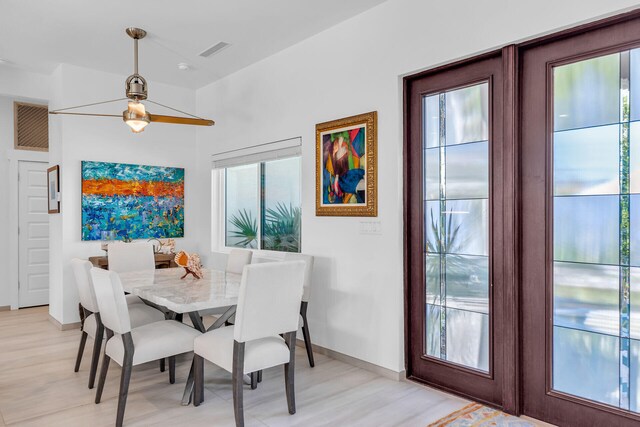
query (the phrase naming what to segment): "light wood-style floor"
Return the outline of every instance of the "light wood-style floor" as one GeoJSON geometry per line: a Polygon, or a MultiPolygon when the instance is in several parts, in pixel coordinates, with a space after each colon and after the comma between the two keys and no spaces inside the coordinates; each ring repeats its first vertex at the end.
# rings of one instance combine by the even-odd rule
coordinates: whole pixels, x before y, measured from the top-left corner
{"type": "MultiPolygon", "coordinates": [[[[79,330],[59,331],[48,319],[48,306],[0,313],[0,426],[87,426],[96,427],[114,425],[120,370],[117,364],[111,363],[101,404],[94,404],[94,391],[87,388],[88,373],[92,342],[88,340],[80,371],[74,374],[73,369],[80,334],[79,330]]],[[[466,400],[418,385],[386,379],[368,371],[316,354],[316,368],[310,368],[303,350],[298,346],[296,361],[296,393],[297,413],[291,417],[287,411],[282,367],[265,370],[263,381],[256,390],[245,387],[245,420],[247,426],[424,426],[467,404],[466,400]]],[[[182,407],[180,402],[191,359],[185,356],[178,359],[175,385],[168,384],[168,371],[160,374],[157,362],[134,366],[125,416],[125,426],[234,426],[231,390],[230,374],[211,364],[205,364],[205,402],[199,407],[182,407]]]]}

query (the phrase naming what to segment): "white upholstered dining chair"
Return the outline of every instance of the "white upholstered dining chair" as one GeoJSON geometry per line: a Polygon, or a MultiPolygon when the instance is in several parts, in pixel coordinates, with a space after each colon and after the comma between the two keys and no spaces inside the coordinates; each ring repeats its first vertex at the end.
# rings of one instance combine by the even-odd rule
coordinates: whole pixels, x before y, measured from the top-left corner
{"type": "Polygon", "coordinates": [[[122,425],[123,421],[132,367],[144,363],[169,357],[170,384],[175,382],[175,356],[192,351],[194,339],[202,334],[193,328],[173,320],[162,320],[133,328],[129,314],[120,279],[117,273],[96,268],[92,268],[91,273],[98,305],[107,336],[107,341],[97,389],[95,403],[100,402],[110,361],[113,360],[122,367],[116,423],[118,427],[122,425]]]}
{"type": "Polygon", "coordinates": [[[252,258],[252,251],[243,249],[232,249],[229,254],[227,260],[225,271],[229,273],[238,274],[242,274],[245,265],[251,264],[252,258]]]}
{"type": "Polygon", "coordinates": [[[301,305],[300,308],[300,325],[302,329],[304,341],[309,363],[311,367],[315,366],[311,340],[310,335],[307,317],[307,311],[310,294],[314,261],[314,257],[310,255],[295,253],[286,253],[284,259],[286,261],[301,260],[305,262],[304,287],[301,305]]]}
{"type": "Polygon", "coordinates": [[[155,270],[155,261],[153,247],[152,243],[148,242],[133,242],[129,243],[119,242],[108,244],[108,267],[110,271],[114,271],[118,273],[122,273],[130,271],[147,270],[155,270]]]}
{"type": "MultiPolygon", "coordinates": [[[[155,270],[155,260],[153,246],[151,242],[132,242],[128,243],[122,242],[117,242],[108,244],[108,270],[122,273],[131,271],[150,270],[155,270]]],[[[127,295],[127,300],[128,304],[137,303],[142,303],[139,297],[132,295],[127,295]]]]}
{"type": "Polygon", "coordinates": [[[241,282],[234,326],[228,326],[213,330],[197,337],[194,343],[194,406],[203,402],[204,384],[204,359],[209,361],[232,373],[234,412],[237,426],[244,426],[243,403],[243,375],[284,364],[286,396],[290,415],[295,413],[294,373],[295,349],[295,336],[298,328],[299,312],[303,289],[305,263],[301,261],[284,262],[247,265],[244,269],[241,282]]]}
{"type": "MultiPolygon", "coordinates": [[[[79,371],[87,337],[94,339],[88,386],[91,390],[93,388],[104,334],[104,328],[101,319],[100,312],[93,287],[90,271],[93,266],[89,261],[76,258],[71,260],[71,265],[77,285],[81,308],[83,313],[82,319],[81,338],[75,365],[75,372],[79,371]]],[[[127,299],[129,314],[133,327],[141,326],[145,324],[165,319],[163,313],[142,303],[140,299],[136,297],[136,301],[131,299],[127,299]]]]}

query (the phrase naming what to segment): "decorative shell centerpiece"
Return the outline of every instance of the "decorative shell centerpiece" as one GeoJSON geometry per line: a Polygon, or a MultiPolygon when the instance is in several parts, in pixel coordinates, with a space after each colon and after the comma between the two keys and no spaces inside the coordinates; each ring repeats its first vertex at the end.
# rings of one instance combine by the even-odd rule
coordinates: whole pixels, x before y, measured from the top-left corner
{"type": "Polygon", "coordinates": [[[181,278],[182,279],[186,278],[189,274],[193,275],[196,279],[200,279],[204,276],[201,267],[201,261],[199,255],[195,253],[190,254],[184,251],[180,251],[175,257],[174,260],[176,264],[184,268],[186,272],[181,278]]]}
{"type": "Polygon", "coordinates": [[[168,254],[175,253],[175,240],[171,238],[170,238],[165,242],[161,242],[161,246],[160,251],[161,253],[168,254]]]}

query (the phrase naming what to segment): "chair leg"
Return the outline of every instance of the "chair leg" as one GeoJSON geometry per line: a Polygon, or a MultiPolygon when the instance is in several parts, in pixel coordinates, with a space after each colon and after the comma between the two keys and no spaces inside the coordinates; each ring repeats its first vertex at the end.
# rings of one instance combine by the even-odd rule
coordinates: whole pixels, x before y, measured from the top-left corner
{"type": "Polygon", "coordinates": [[[165,367],[165,360],[163,357],[159,362],[159,366],[160,372],[165,372],[166,368],[165,367]]]}
{"type": "Polygon", "coordinates": [[[204,400],[204,359],[200,356],[194,353],[193,366],[194,364],[194,391],[193,400],[194,406],[199,406],[204,400]]]}
{"type": "MultiPolygon", "coordinates": [[[[99,405],[104,387],[104,386],[109,365],[111,359],[106,354],[106,344],[105,349],[103,356],[103,362],[100,374],[98,385],[96,392],[95,403],[99,405]]],[[[113,333],[110,329],[104,328],[107,336],[107,341],[113,337],[113,333]]]]}
{"type": "Polygon", "coordinates": [[[257,382],[260,383],[262,382],[262,370],[260,370],[259,372],[258,370],[257,378],[257,382]]]}
{"type": "Polygon", "coordinates": [[[251,384],[251,389],[253,390],[257,388],[257,386],[258,380],[257,382],[258,377],[258,373],[257,372],[253,372],[250,374],[251,384]]]}
{"type": "Polygon", "coordinates": [[[81,303],[79,303],[78,306],[80,319],[81,325],[81,329],[82,331],[84,327],[85,315],[84,309],[81,303]]]}
{"type": "Polygon", "coordinates": [[[103,338],[104,331],[104,327],[101,321],[99,313],[96,313],[95,316],[97,325],[94,340],[92,358],[90,370],[88,388],[91,389],[94,387],[95,379],[98,365],[103,338]]]}
{"type": "Polygon", "coordinates": [[[243,382],[244,360],[245,343],[240,343],[234,340],[233,357],[232,379],[233,391],[233,398],[235,419],[237,427],[244,427],[243,402],[243,382]]]}
{"type": "Polygon", "coordinates": [[[301,307],[300,313],[302,317],[303,321],[302,331],[303,333],[304,341],[307,354],[310,366],[315,367],[312,345],[310,337],[309,328],[307,318],[307,314],[306,316],[308,302],[302,302],[301,307]]]}
{"type": "Polygon", "coordinates": [[[127,397],[133,363],[134,346],[131,334],[130,332],[123,335],[122,336],[124,347],[124,355],[121,376],[116,422],[116,427],[122,427],[127,397]]]}
{"type": "Polygon", "coordinates": [[[285,334],[285,340],[290,350],[290,361],[284,365],[285,377],[285,386],[288,408],[290,414],[292,415],[296,413],[295,404],[294,377],[295,363],[295,336],[296,332],[292,332],[285,334]]]}
{"type": "Polygon", "coordinates": [[[169,372],[170,384],[174,384],[175,382],[175,356],[171,356],[167,359],[169,359],[169,372]]]}
{"type": "Polygon", "coordinates": [[[78,372],[80,367],[81,362],[85,346],[88,334],[87,333],[83,331],[81,335],[81,338],[78,350],[78,352],[75,365],[74,372],[78,372]]]}

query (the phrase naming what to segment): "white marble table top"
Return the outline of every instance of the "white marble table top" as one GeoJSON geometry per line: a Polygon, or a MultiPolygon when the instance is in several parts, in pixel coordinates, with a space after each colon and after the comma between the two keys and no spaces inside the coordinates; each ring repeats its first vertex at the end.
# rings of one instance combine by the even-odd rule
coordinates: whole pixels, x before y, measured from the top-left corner
{"type": "Polygon", "coordinates": [[[184,274],[185,270],[181,267],[127,272],[119,275],[125,291],[138,296],[157,305],[163,306],[176,313],[186,313],[208,309],[230,306],[237,304],[241,275],[229,273],[217,270],[203,269],[204,275],[202,279],[196,279],[190,275],[184,279],[180,279],[184,274]]]}

